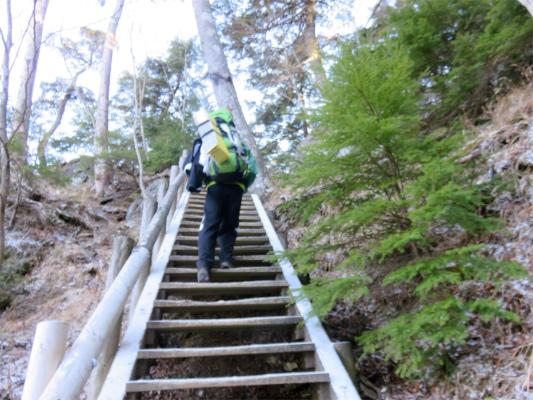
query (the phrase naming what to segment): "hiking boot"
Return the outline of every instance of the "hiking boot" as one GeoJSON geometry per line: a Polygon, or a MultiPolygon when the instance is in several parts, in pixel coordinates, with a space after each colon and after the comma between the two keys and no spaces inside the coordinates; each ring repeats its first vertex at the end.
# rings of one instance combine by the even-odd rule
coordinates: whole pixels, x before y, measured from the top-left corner
{"type": "Polygon", "coordinates": [[[210,282],[210,274],[208,269],[204,267],[198,267],[197,277],[199,283],[205,283],[210,282]]]}
{"type": "Polygon", "coordinates": [[[229,269],[233,268],[233,266],[231,262],[225,261],[220,263],[220,268],[223,269],[229,269]]]}

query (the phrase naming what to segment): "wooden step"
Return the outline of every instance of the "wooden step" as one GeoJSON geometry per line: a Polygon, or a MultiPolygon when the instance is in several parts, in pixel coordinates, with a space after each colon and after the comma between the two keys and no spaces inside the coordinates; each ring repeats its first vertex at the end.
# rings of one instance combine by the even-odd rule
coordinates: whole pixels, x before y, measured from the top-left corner
{"type": "Polygon", "coordinates": [[[141,392],[165,390],[189,389],[246,386],[253,386],[276,385],[313,383],[327,383],[330,381],[328,373],[322,372],[298,372],[296,373],[285,373],[250,376],[210,378],[180,379],[165,379],[143,380],[129,381],[126,386],[126,392],[141,392]]]}
{"type": "MultiPolygon", "coordinates": [[[[205,198],[207,192],[204,188],[203,190],[199,192],[191,193],[190,197],[193,198],[205,198]]],[[[245,193],[244,195],[243,193],[243,198],[247,199],[251,199],[252,197],[253,196],[249,193],[245,193]]]]}
{"type": "MultiPolygon", "coordinates": [[[[265,264],[262,266],[271,265],[267,260],[273,256],[269,255],[245,255],[241,256],[233,256],[233,263],[235,267],[257,265],[265,264]]],[[[169,262],[172,262],[173,266],[189,266],[194,265],[195,267],[198,260],[198,255],[171,255],[169,258],[169,262]]],[[[216,257],[214,261],[218,261],[218,257],[216,257]]]]}
{"type": "MultiPolygon", "coordinates": [[[[260,219],[258,215],[251,215],[253,216],[247,215],[240,215],[239,217],[239,221],[249,221],[260,222],[260,219]]],[[[200,221],[203,219],[203,215],[197,215],[186,214],[183,218],[188,221],[200,221]]]]}
{"type": "MultiPolygon", "coordinates": [[[[185,216],[188,215],[203,215],[203,207],[199,208],[201,207],[195,208],[187,207],[185,211],[185,216]]],[[[257,210],[253,209],[246,209],[241,208],[239,215],[256,216],[258,216],[257,210]]]]}
{"type": "MultiPolygon", "coordinates": [[[[233,255],[253,255],[266,254],[272,250],[272,246],[268,245],[263,245],[259,246],[255,245],[253,246],[235,246],[234,248],[233,255]]],[[[196,246],[174,245],[171,249],[181,255],[198,254],[198,247],[196,246]]],[[[214,253],[219,254],[220,250],[217,245],[214,253]]]]}
{"type": "MultiPolygon", "coordinates": [[[[203,204],[205,201],[205,197],[196,197],[190,196],[189,199],[188,204],[203,204]]],[[[243,197],[242,202],[241,200],[241,205],[249,205],[253,206],[254,204],[252,199],[247,197],[243,197]]]]}
{"type": "Polygon", "coordinates": [[[303,342],[299,343],[260,344],[255,345],[222,347],[200,348],[188,348],[166,349],[155,349],[139,350],[137,357],[139,359],[154,359],[177,358],[208,357],[234,356],[245,355],[262,355],[267,354],[313,352],[316,348],[314,343],[310,342],[303,342]]]}
{"type": "MultiPolygon", "coordinates": [[[[189,203],[186,208],[185,213],[187,213],[191,211],[198,211],[203,212],[204,207],[203,204],[189,203]]],[[[253,212],[257,213],[256,207],[255,206],[245,205],[241,205],[241,212],[244,211],[253,212]]]]}
{"type": "MultiPolygon", "coordinates": [[[[244,222],[240,220],[239,223],[239,233],[241,230],[241,228],[254,229],[263,229],[263,225],[260,221],[252,222],[246,221],[244,222]]],[[[186,227],[199,229],[201,221],[197,220],[187,220],[186,218],[181,222],[180,226],[186,227]]]]}
{"type": "Polygon", "coordinates": [[[288,282],[280,280],[271,280],[269,281],[256,281],[234,282],[219,282],[201,283],[179,282],[165,282],[161,283],[159,289],[166,291],[167,295],[172,294],[218,295],[229,294],[242,295],[247,294],[278,293],[283,289],[288,288],[288,282]]]}
{"type": "MultiPolygon", "coordinates": [[[[191,207],[195,207],[196,208],[201,207],[203,210],[204,205],[204,201],[189,201],[187,205],[187,208],[191,207]]],[[[248,210],[252,211],[255,209],[255,205],[251,202],[242,202],[241,205],[241,210],[245,209],[248,210]]]]}
{"type": "MultiPolygon", "coordinates": [[[[211,270],[211,279],[216,282],[227,281],[244,280],[242,279],[251,280],[255,279],[260,280],[268,279],[274,280],[277,274],[283,273],[281,267],[241,267],[239,268],[225,269],[215,268],[211,270]]],[[[171,280],[192,280],[196,281],[197,277],[197,268],[167,268],[164,274],[169,276],[171,280]]]]}
{"type": "Polygon", "coordinates": [[[265,309],[269,310],[276,309],[285,309],[290,302],[291,298],[287,296],[282,296],[278,297],[269,297],[222,301],[210,302],[187,300],[156,300],[154,303],[154,308],[161,309],[162,312],[186,312],[190,313],[212,311],[252,310],[258,310],[265,309]]]}
{"type": "MultiPolygon", "coordinates": [[[[235,245],[264,245],[269,244],[269,240],[267,236],[258,236],[254,237],[252,236],[248,237],[238,236],[236,240],[235,245]]],[[[198,238],[193,236],[177,236],[175,243],[182,245],[198,245],[198,238]]]]}
{"type": "Polygon", "coordinates": [[[146,328],[152,330],[159,332],[196,332],[219,331],[228,331],[248,329],[276,329],[288,327],[294,327],[303,321],[303,317],[291,316],[279,316],[275,317],[263,317],[241,318],[211,319],[164,320],[158,320],[148,321],[146,328]]]}
{"type": "MultiPolygon", "coordinates": [[[[251,229],[246,228],[242,229],[239,229],[239,235],[246,236],[264,236],[266,232],[264,229],[251,229]]],[[[178,233],[179,235],[184,236],[189,236],[194,235],[198,236],[198,228],[184,228],[180,227],[178,233]]]]}

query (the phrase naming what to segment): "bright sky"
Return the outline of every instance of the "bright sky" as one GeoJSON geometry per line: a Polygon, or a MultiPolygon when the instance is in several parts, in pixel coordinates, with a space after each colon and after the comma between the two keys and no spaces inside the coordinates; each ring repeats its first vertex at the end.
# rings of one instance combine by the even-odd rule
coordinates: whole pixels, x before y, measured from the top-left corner
{"type": "MultiPolygon", "coordinates": [[[[123,71],[132,69],[131,47],[135,50],[136,63],[140,64],[148,56],[153,57],[164,56],[172,40],[177,37],[184,41],[198,34],[191,0],[126,0],[117,33],[117,45],[113,55],[112,78],[112,89],[117,76],[123,71]]],[[[101,30],[105,32],[117,0],[106,0],[104,6],[99,5],[102,0],[50,0],[45,20],[44,38],[54,34],[74,38],[81,27],[88,27],[101,30]]],[[[34,91],[34,99],[40,95],[39,86],[41,81],[53,81],[57,77],[69,77],[59,52],[49,46],[44,46],[41,51],[36,85],[34,91]]],[[[20,44],[20,34],[27,25],[32,9],[33,0],[12,0],[15,50],[20,44]]],[[[334,33],[352,31],[357,27],[366,25],[370,16],[371,10],[378,0],[355,0],[354,13],[356,19],[351,26],[333,24],[334,33]]],[[[98,97],[98,70],[91,73],[86,73],[79,79],[78,84],[90,88],[98,97]]],[[[241,101],[252,94],[245,92],[245,83],[238,78],[234,80],[241,101]]],[[[15,65],[10,83],[11,90],[17,88],[18,73],[15,65]]],[[[12,91],[10,95],[12,99],[17,95],[12,91]]],[[[5,23],[2,18],[1,25],[5,23]]],[[[14,53],[11,57],[13,63],[14,53]]]]}
{"type": "MultiPolygon", "coordinates": [[[[117,33],[118,45],[114,52],[112,74],[116,76],[126,69],[132,69],[130,36],[132,38],[136,59],[139,64],[148,56],[154,57],[164,55],[171,41],[178,36],[182,41],[198,34],[191,0],[126,0],[117,33]]],[[[53,33],[65,36],[76,35],[80,28],[85,26],[106,31],[110,16],[115,8],[115,0],[106,0],[103,7],[99,5],[100,0],[50,0],[45,21],[45,37],[53,33]]],[[[69,76],[57,51],[46,46],[41,53],[37,79],[51,81],[51,76],[69,76]]],[[[29,11],[31,13],[33,0],[12,0],[14,25],[19,27],[27,25],[29,11]]],[[[370,10],[378,0],[360,0],[355,2],[354,11],[357,20],[348,30],[366,24],[370,15],[370,10]]],[[[87,83],[95,78],[87,74],[80,82],[81,86],[87,83]]],[[[334,29],[345,30],[346,27],[335,26],[334,29]]],[[[12,75],[12,82],[16,82],[16,74],[12,75]]],[[[15,36],[15,45],[19,37],[15,36]]]]}
{"type": "MultiPolygon", "coordinates": [[[[112,80],[124,70],[132,70],[131,48],[134,48],[136,62],[141,63],[147,56],[154,57],[164,55],[171,41],[175,38],[186,39],[198,35],[191,1],[157,1],[157,4],[148,0],[126,0],[121,19],[118,26],[117,37],[118,44],[113,55],[112,80]]],[[[81,27],[85,26],[107,32],[109,17],[113,13],[116,1],[112,0],[107,0],[102,8],[97,0],[50,0],[45,22],[45,36],[59,31],[61,36],[75,36],[81,27]]],[[[68,76],[61,57],[56,50],[45,47],[41,53],[38,72],[38,80],[51,80],[50,75],[57,75],[68,76]]],[[[91,87],[97,96],[97,87],[92,86],[98,82],[98,70],[91,74],[87,74],[81,78],[79,84],[91,87]]],[[[29,3],[31,8],[32,0],[16,0],[20,3],[24,2],[29,3]]]]}

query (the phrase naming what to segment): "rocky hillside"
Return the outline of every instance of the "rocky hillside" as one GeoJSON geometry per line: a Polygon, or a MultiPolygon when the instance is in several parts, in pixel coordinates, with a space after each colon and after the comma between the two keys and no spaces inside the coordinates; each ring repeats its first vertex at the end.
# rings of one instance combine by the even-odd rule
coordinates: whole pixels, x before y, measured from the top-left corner
{"type": "MultiPolygon", "coordinates": [[[[140,218],[140,204],[138,187],[131,177],[119,176],[108,198],[94,199],[89,176],[74,163],[65,165],[65,173],[72,176],[72,183],[65,187],[54,186],[37,179],[30,187],[24,185],[20,202],[6,241],[9,251],[1,277],[0,352],[0,398],[13,399],[20,398],[34,333],[38,321],[58,319],[70,322],[69,345],[74,341],[102,295],[114,237],[125,234],[137,240],[140,218]]],[[[451,377],[443,377],[431,387],[422,381],[408,382],[394,375],[394,365],[376,355],[368,355],[358,362],[361,394],[370,399],[529,399],[533,390],[531,353],[533,348],[533,317],[530,306],[533,300],[533,279],[522,279],[497,288],[489,284],[479,288],[507,304],[508,309],[517,313],[523,319],[520,326],[498,321],[478,326],[456,357],[458,369],[451,377]]],[[[465,160],[485,157],[485,173],[480,179],[508,178],[512,185],[497,194],[484,212],[501,217],[507,225],[506,233],[486,237],[486,250],[496,259],[518,261],[533,272],[533,111],[532,86],[512,92],[486,113],[490,123],[470,127],[475,133],[470,142],[465,160]]],[[[361,354],[354,337],[364,330],[386,321],[387,305],[401,302],[407,295],[399,291],[386,291],[378,287],[371,296],[355,304],[340,302],[325,319],[324,324],[333,340],[348,340],[356,345],[356,356],[361,354]]],[[[287,238],[288,247],[295,248],[305,228],[276,209],[292,195],[275,188],[267,204],[275,216],[278,231],[287,238]]],[[[334,276],[325,262],[322,273],[334,276]]]]}
{"type": "MultiPolygon", "coordinates": [[[[533,317],[530,306],[533,299],[533,279],[529,277],[500,286],[490,284],[482,285],[477,289],[479,295],[499,300],[506,304],[506,310],[515,312],[522,320],[521,326],[498,319],[487,324],[480,321],[472,331],[467,343],[454,355],[455,371],[450,377],[443,376],[437,380],[408,382],[394,374],[396,365],[377,354],[371,354],[361,358],[358,364],[361,392],[373,399],[482,399],[493,398],[510,400],[530,399],[533,386],[531,351],[533,347],[533,317]]],[[[532,84],[511,92],[496,103],[479,120],[487,123],[464,122],[470,138],[464,151],[466,155],[459,162],[464,163],[476,158],[482,173],[478,178],[478,182],[490,180],[501,181],[492,195],[492,202],[478,212],[503,219],[506,226],[503,232],[476,239],[485,245],[485,253],[498,260],[519,262],[533,274],[533,100],[531,96],[532,84]]],[[[381,281],[388,272],[403,262],[399,258],[384,261],[390,265],[381,265],[372,278],[375,283],[370,286],[370,295],[352,304],[340,301],[326,317],[324,324],[333,340],[349,340],[354,344],[356,357],[362,356],[362,349],[354,338],[365,331],[385,325],[392,314],[400,310],[408,310],[412,306],[409,286],[382,286],[381,281]]],[[[299,218],[291,218],[278,208],[295,195],[289,191],[278,190],[271,195],[269,206],[277,211],[277,230],[286,234],[289,248],[298,248],[300,240],[306,231],[306,225],[301,225],[299,218]]],[[[340,264],[345,256],[340,251],[323,255],[321,269],[311,272],[320,276],[327,275],[333,278],[341,272],[331,270],[332,266],[340,264]]],[[[324,205],[315,219],[336,213],[335,207],[324,205]]],[[[328,236],[321,239],[323,243],[334,242],[337,238],[328,236]]],[[[464,237],[458,239],[471,242],[473,238],[464,237]]]]}
{"type": "MultiPolygon", "coordinates": [[[[26,186],[12,228],[7,231],[6,243],[9,251],[1,278],[0,292],[2,304],[0,330],[0,398],[20,399],[36,325],[43,320],[62,320],[71,323],[67,345],[72,344],[101,299],[106,279],[114,238],[118,236],[128,236],[137,240],[142,208],[137,183],[130,176],[117,176],[115,185],[105,199],[94,199],[90,177],[74,162],[63,166],[64,173],[72,177],[71,183],[64,187],[49,185],[37,180],[31,189],[26,186]]],[[[155,191],[161,175],[148,178],[153,183],[148,187],[155,191]]]]}

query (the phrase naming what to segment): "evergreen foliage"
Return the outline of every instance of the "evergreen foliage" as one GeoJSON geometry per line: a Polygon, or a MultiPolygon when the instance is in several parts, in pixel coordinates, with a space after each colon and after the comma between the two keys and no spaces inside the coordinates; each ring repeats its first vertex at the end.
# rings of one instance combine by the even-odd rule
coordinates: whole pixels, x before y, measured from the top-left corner
{"type": "Polygon", "coordinates": [[[388,7],[386,12],[378,19],[379,35],[392,36],[407,49],[414,64],[412,72],[414,77],[425,76],[424,89],[428,100],[437,105],[431,109],[432,118],[426,121],[432,125],[446,123],[458,115],[465,114],[476,117],[483,111],[483,106],[490,100],[495,89],[505,84],[508,79],[515,82],[520,78],[520,67],[532,63],[533,37],[533,22],[527,11],[517,0],[466,0],[432,1],[403,0],[395,7],[388,7]]]}
{"type": "MultiPolygon", "coordinates": [[[[283,140],[287,140],[292,144],[287,153],[293,155],[299,142],[309,134],[309,120],[307,109],[320,97],[317,88],[313,81],[308,52],[309,42],[314,38],[316,21],[324,21],[323,17],[330,7],[347,11],[353,6],[343,1],[328,1],[312,2],[301,0],[251,0],[246,2],[238,1],[218,2],[217,13],[221,16],[218,21],[222,27],[222,31],[231,51],[249,76],[249,84],[255,90],[259,90],[262,94],[260,102],[250,102],[251,108],[255,109],[256,131],[265,132],[260,135],[263,153],[268,162],[284,169],[287,163],[278,144],[283,140]],[[311,12],[312,7],[316,12],[311,12]]],[[[326,41],[320,41],[321,46],[326,41]]]]}
{"type": "Polygon", "coordinates": [[[420,87],[426,78],[417,79],[416,67],[409,48],[391,39],[372,43],[343,42],[330,74],[330,82],[325,93],[325,101],[314,115],[315,130],[314,143],[303,150],[298,162],[284,179],[299,195],[282,206],[292,215],[309,224],[298,248],[284,253],[297,267],[297,272],[303,274],[319,269],[327,254],[341,252],[344,261],[337,263],[338,278],[334,279],[311,273],[311,283],[302,290],[312,299],[315,313],[323,317],[340,298],[353,301],[367,294],[371,268],[383,268],[388,260],[404,253],[412,261],[387,276],[382,284],[415,284],[413,294],[419,297],[419,308],[415,313],[399,315],[382,328],[367,332],[359,339],[367,352],[379,351],[398,363],[398,374],[410,377],[423,377],[425,371],[434,372],[440,367],[449,368],[454,348],[462,344],[468,334],[468,323],[477,313],[483,320],[498,316],[518,323],[516,316],[503,310],[502,305],[490,299],[462,299],[457,288],[484,282],[493,282],[524,276],[525,270],[516,264],[497,262],[483,257],[480,252],[481,246],[441,246],[440,242],[461,243],[458,236],[465,235],[474,239],[485,233],[501,229],[501,221],[479,215],[478,208],[487,202],[487,183],[483,186],[473,185],[472,169],[458,162],[464,131],[458,126],[426,135],[423,128],[420,87]],[[323,213],[325,206],[335,211],[323,213]]]}

